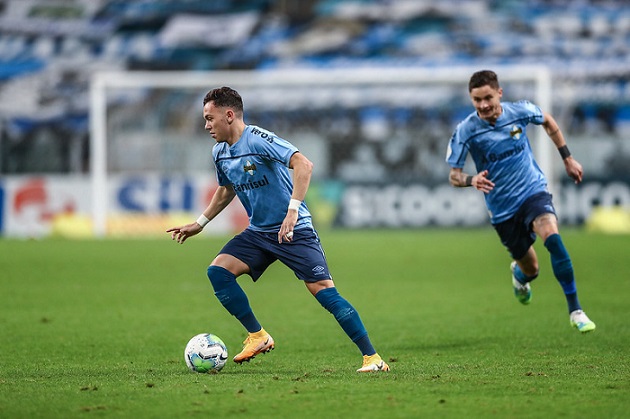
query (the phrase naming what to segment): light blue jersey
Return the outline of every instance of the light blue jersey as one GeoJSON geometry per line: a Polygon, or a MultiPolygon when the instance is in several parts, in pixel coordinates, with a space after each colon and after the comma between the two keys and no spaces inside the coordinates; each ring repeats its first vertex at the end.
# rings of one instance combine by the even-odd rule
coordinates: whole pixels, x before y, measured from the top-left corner
{"type": "Polygon", "coordinates": [[[495,185],[494,189],[484,196],[490,215],[492,224],[497,224],[511,218],[526,199],[533,194],[547,190],[546,178],[536,162],[526,132],[526,126],[530,123],[541,125],[544,121],[544,116],[539,107],[527,101],[521,101],[513,103],[501,103],[502,112],[494,125],[480,118],[475,111],[458,125],[449,143],[446,161],[452,168],[463,168],[468,152],[472,156],[477,172],[488,170],[488,177],[495,185]]]}
{"type": "MultiPolygon", "coordinates": [[[[278,232],[286,215],[293,188],[293,181],[288,167],[292,155],[299,151],[296,147],[273,133],[252,125],[247,125],[240,139],[231,147],[226,142],[216,143],[212,150],[219,186],[231,185],[248,214],[251,229],[263,232],[278,232]]],[[[312,226],[311,215],[305,203],[301,203],[295,230],[312,226]]]]}

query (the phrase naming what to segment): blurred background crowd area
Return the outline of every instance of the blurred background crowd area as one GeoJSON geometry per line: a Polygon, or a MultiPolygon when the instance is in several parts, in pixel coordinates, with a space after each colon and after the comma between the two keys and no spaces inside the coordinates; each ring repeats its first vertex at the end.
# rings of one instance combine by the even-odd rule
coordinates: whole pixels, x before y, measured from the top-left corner
{"type": "MultiPolygon", "coordinates": [[[[585,148],[585,164],[592,171],[610,175],[626,173],[630,146],[630,1],[616,0],[161,0],[0,0],[0,175],[31,173],[89,173],[89,84],[94,72],[129,70],[256,70],[307,68],[405,68],[468,65],[481,69],[499,65],[540,64],[548,66],[553,76],[553,113],[559,120],[573,147],[597,143],[598,148],[585,148]]],[[[252,112],[253,120],[294,142],[295,124],[323,136],[331,152],[325,175],[349,180],[366,175],[365,165],[372,167],[368,174],[378,179],[390,172],[412,176],[436,173],[431,167],[439,164],[441,180],[447,170],[444,161],[445,147],[458,119],[473,109],[466,104],[454,114],[417,109],[380,109],[373,104],[367,109],[341,109],[323,106],[310,110],[308,117],[281,109],[252,112]],[[420,129],[399,134],[392,127],[403,125],[420,129]],[[355,126],[363,121],[371,127],[362,133],[355,126]],[[366,131],[383,140],[366,137],[366,131]]],[[[119,162],[127,159],[131,168],[149,160],[141,154],[130,160],[133,138],[127,136],[118,147],[119,162]]],[[[149,112],[147,100],[133,112],[125,111],[126,126],[133,125],[134,117],[149,112]]],[[[203,135],[199,106],[195,110],[195,135],[203,135]]]]}

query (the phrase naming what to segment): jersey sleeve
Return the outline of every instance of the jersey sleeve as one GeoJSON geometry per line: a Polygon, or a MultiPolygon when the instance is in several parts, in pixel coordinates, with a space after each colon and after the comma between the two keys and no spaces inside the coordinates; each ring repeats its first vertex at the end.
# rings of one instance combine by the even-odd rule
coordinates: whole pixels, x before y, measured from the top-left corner
{"type": "Polygon", "coordinates": [[[525,115],[528,119],[530,123],[537,125],[541,125],[544,121],[544,115],[541,109],[536,105],[526,100],[518,101],[518,105],[520,105],[521,110],[525,115]]]}
{"type": "Polygon", "coordinates": [[[446,157],[446,161],[449,166],[453,168],[463,168],[465,164],[468,150],[465,145],[465,140],[462,139],[462,124],[459,124],[453,134],[449,142],[447,149],[446,157]]]}
{"type": "Polygon", "coordinates": [[[225,186],[231,183],[227,178],[221,167],[218,163],[218,158],[220,150],[219,149],[219,144],[217,144],[212,148],[213,159],[215,166],[216,176],[217,182],[219,186],[225,186]]]}
{"type": "Polygon", "coordinates": [[[261,136],[256,138],[252,145],[257,152],[266,156],[272,160],[280,162],[285,166],[289,167],[290,160],[293,154],[299,151],[294,145],[287,141],[270,133],[265,137],[261,136]]]}

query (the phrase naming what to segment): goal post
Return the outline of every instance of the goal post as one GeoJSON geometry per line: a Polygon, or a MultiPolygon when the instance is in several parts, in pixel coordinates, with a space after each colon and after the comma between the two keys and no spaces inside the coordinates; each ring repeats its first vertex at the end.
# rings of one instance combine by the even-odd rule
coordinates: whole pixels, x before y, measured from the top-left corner
{"type": "MultiPolygon", "coordinates": [[[[157,94],[151,96],[149,92],[186,92],[179,95],[170,94],[169,101],[177,103],[177,114],[183,109],[190,114],[189,119],[181,115],[175,126],[198,124],[196,128],[181,128],[187,133],[181,136],[198,137],[204,135],[200,98],[211,88],[227,85],[237,89],[244,98],[246,122],[258,124],[293,142],[295,138],[284,135],[283,129],[293,122],[289,118],[283,119],[281,128],[274,126],[273,115],[267,115],[268,110],[290,113],[303,127],[311,124],[309,113],[316,112],[318,128],[312,129],[320,139],[310,142],[304,140],[303,146],[315,148],[327,139],[326,128],[331,127],[338,131],[352,129],[338,126],[333,109],[351,109],[354,117],[366,118],[367,110],[355,110],[367,103],[376,107],[382,105],[409,111],[415,108],[447,107],[456,95],[459,108],[467,99],[467,83],[471,74],[481,68],[452,66],[448,67],[412,68],[296,69],[260,70],[256,71],[164,72],[131,71],[94,73],[90,87],[90,169],[93,230],[97,237],[105,237],[110,213],[110,184],[114,172],[143,171],[142,167],[113,168],[111,156],[113,146],[122,149],[119,156],[124,156],[124,149],[130,145],[112,135],[113,125],[129,139],[134,138],[131,130],[125,131],[126,116],[125,106],[136,106],[134,115],[146,115],[151,121],[139,123],[134,132],[141,132],[144,127],[152,127],[151,122],[161,124],[172,112],[159,109],[162,98],[157,94]],[[262,122],[248,120],[250,108],[262,122]],[[118,122],[112,120],[112,113],[117,113],[118,122]]],[[[550,72],[545,66],[493,66],[509,99],[528,98],[546,111],[551,111],[552,102],[551,91],[552,85],[550,72]]],[[[549,178],[550,188],[554,189],[552,143],[545,137],[542,128],[530,134],[538,163],[549,178]]],[[[158,160],[173,163],[165,150],[154,152],[158,145],[147,138],[137,139],[139,162],[154,154],[158,160]]],[[[443,132],[441,155],[445,153],[448,139],[455,126],[450,120],[450,131],[443,132]]],[[[185,155],[177,134],[168,150],[177,150],[178,155],[185,155]]],[[[377,118],[372,124],[386,137],[391,134],[382,128],[388,126],[387,121],[379,126],[377,118]]],[[[388,141],[388,138],[367,138],[367,142],[388,141]]],[[[161,171],[158,162],[146,172],[161,171]]],[[[403,132],[404,141],[411,142],[416,140],[403,132]]],[[[153,132],[145,137],[159,137],[161,133],[153,132]]],[[[355,124],[345,118],[342,123],[355,124]]],[[[368,130],[364,135],[376,135],[368,130]]],[[[338,165],[334,160],[328,167],[338,165]]],[[[169,128],[167,136],[175,131],[169,128]]],[[[446,166],[443,156],[440,163],[446,166]]],[[[208,167],[207,177],[212,176],[208,167]]],[[[468,102],[469,112],[473,109],[468,102]]]]}

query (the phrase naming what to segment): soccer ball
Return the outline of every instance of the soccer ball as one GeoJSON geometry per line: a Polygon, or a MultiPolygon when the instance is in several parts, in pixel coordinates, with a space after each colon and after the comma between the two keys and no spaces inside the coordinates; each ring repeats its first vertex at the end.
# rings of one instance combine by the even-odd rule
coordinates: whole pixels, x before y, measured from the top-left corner
{"type": "Polygon", "coordinates": [[[192,337],[186,346],[184,353],[184,358],[188,368],[192,371],[200,373],[215,373],[220,371],[224,366],[228,358],[228,352],[225,344],[218,336],[207,333],[203,333],[192,337]]]}

